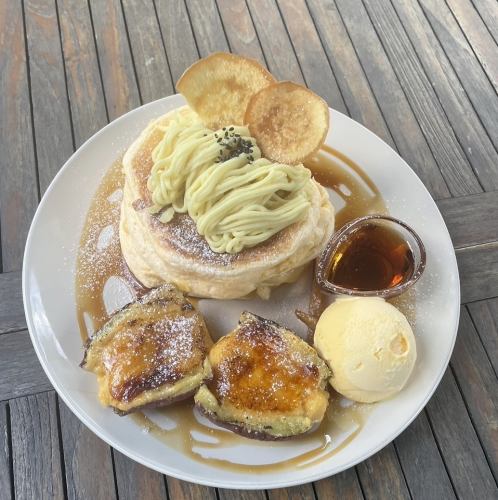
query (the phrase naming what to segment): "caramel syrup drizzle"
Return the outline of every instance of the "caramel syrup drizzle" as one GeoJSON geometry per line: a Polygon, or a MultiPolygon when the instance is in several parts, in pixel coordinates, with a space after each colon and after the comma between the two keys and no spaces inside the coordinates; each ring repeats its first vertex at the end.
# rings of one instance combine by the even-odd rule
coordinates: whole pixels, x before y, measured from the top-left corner
{"type": "MultiPolygon", "coordinates": [[[[171,430],[164,429],[141,411],[130,416],[141,426],[157,438],[195,460],[231,471],[275,471],[287,469],[291,467],[302,468],[317,464],[329,458],[344,448],[359,434],[372,405],[354,404],[346,408],[340,405],[340,397],[333,393],[327,414],[319,428],[312,434],[298,438],[299,443],[309,442],[313,445],[309,451],[277,463],[265,464],[242,464],[215,457],[206,456],[206,450],[239,445],[248,440],[226,430],[205,425],[196,418],[192,403],[182,403],[160,410],[174,421],[176,426],[171,430]],[[209,437],[211,442],[195,438],[193,433],[209,437]],[[338,431],[345,437],[338,445],[335,441],[338,431]]],[[[108,315],[104,300],[104,287],[111,277],[118,277],[127,284],[136,297],[145,291],[130,274],[122,256],[119,240],[119,221],[122,190],[124,182],[120,158],[111,167],[102,180],[89,209],[82,233],[76,271],[76,297],[77,315],[83,343],[108,320],[108,315]],[[102,245],[102,235],[105,231],[109,236],[106,242],[102,245]]],[[[387,213],[387,209],[380,193],[372,181],[358,165],[341,153],[325,145],[319,154],[305,163],[317,181],[336,192],[345,202],[344,207],[336,213],[336,229],[353,218],[370,213],[387,213]]],[[[320,290],[315,285],[311,291],[309,316],[318,317],[327,304],[320,290]]]]}

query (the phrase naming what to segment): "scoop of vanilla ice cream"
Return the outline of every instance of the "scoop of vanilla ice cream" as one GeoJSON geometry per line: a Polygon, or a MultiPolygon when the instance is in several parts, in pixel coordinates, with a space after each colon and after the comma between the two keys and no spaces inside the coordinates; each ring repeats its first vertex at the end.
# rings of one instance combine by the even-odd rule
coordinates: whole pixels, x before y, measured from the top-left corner
{"type": "Polygon", "coordinates": [[[416,345],[413,332],[405,316],[397,308],[380,298],[368,297],[348,298],[339,298],[325,310],[317,323],[314,339],[315,347],[324,360],[328,363],[333,373],[330,382],[335,390],[349,399],[360,402],[371,403],[391,397],[403,388],[410,376],[416,360],[416,345]]]}

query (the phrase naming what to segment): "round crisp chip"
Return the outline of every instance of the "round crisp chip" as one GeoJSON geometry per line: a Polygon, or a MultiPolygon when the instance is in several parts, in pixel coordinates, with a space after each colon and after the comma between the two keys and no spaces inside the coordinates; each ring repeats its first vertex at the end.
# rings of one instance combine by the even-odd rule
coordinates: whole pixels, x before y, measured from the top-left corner
{"type": "Polygon", "coordinates": [[[267,86],[251,97],[246,112],[244,120],[262,152],[264,157],[282,163],[293,164],[301,162],[320,148],[324,141],[329,127],[329,113],[327,104],[323,99],[308,89],[292,82],[283,81],[267,86]]]}
{"type": "Polygon", "coordinates": [[[272,75],[255,60],[232,54],[218,52],[198,61],[188,68],[180,78],[176,86],[178,90],[186,99],[191,108],[198,114],[206,126],[215,129],[229,124],[242,125],[246,109],[251,96],[260,90],[276,81],[272,75]]]}

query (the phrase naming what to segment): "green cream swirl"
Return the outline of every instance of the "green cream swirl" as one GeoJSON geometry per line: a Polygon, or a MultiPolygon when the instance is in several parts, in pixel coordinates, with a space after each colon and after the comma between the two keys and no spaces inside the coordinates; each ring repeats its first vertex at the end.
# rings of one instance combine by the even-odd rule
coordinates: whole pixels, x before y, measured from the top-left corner
{"type": "Polygon", "coordinates": [[[203,125],[193,113],[184,115],[178,113],[164,130],[164,136],[152,152],[153,166],[148,181],[148,188],[151,193],[153,205],[150,209],[151,213],[158,214],[162,223],[168,223],[175,213],[188,213],[196,223],[199,234],[203,235],[214,252],[236,253],[265,241],[278,232],[303,218],[309,209],[312,188],[310,171],[301,165],[289,165],[274,163],[261,157],[261,152],[245,126],[229,126],[214,132],[203,125]]]}

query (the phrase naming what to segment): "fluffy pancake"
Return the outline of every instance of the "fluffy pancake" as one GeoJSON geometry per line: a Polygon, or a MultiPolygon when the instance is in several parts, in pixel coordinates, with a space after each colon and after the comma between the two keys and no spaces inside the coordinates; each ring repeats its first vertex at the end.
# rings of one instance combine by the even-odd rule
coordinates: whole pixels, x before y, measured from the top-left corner
{"type": "Polygon", "coordinates": [[[117,413],[125,414],[141,408],[162,406],[192,396],[204,379],[210,374],[209,367],[205,361],[208,350],[212,343],[202,316],[184,296],[171,285],[167,284],[150,292],[139,300],[127,306],[115,314],[88,342],[82,367],[96,374],[99,386],[99,398],[102,404],[112,407],[117,413]]]}
{"type": "Polygon", "coordinates": [[[267,440],[287,439],[314,430],[323,419],[328,403],[327,380],[330,375],[329,371],[314,349],[292,332],[273,322],[244,311],[236,329],[219,340],[212,348],[208,356],[212,377],[201,386],[195,397],[196,405],[211,420],[238,433],[251,438],[267,440]]]}
{"type": "MultiPolygon", "coordinates": [[[[271,287],[295,280],[306,263],[317,257],[333,231],[334,221],[334,212],[325,189],[313,180],[311,207],[305,219],[289,226],[266,241],[254,247],[245,249],[237,254],[217,253],[212,251],[204,238],[199,235],[191,218],[185,214],[176,214],[170,222],[163,224],[146,209],[152,204],[150,192],[147,187],[147,180],[153,164],[151,153],[164,134],[157,126],[167,126],[173,115],[172,111],[149,125],[129,148],[123,159],[125,182],[120,225],[120,238],[123,255],[131,271],[146,287],[154,287],[166,282],[173,283],[182,290],[196,296],[223,299],[238,298],[255,291],[267,298],[271,287]]],[[[188,107],[183,107],[180,113],[193,113],[188,107]]]]}

